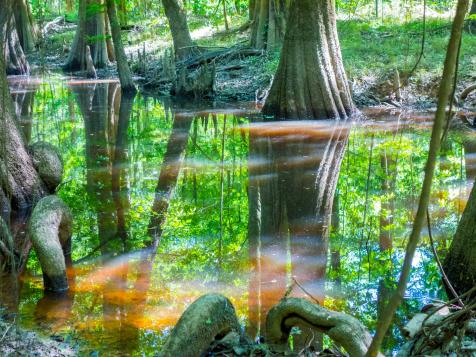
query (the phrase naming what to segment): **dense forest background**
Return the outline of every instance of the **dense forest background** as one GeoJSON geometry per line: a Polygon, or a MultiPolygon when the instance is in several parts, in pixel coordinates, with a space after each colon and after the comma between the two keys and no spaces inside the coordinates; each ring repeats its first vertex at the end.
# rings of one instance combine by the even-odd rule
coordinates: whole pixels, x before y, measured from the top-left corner
{"type": "Polygon", "coordinates": [[[109,355],[214,356],[335,355],[471,355],[476,351],[475,304],[476,268],[475,222],[476,206],[475,170],[476,138],[476,1],[214,0],[86,0],[72,1],[0,0],[0,199],[0,355],[109,355]]]}

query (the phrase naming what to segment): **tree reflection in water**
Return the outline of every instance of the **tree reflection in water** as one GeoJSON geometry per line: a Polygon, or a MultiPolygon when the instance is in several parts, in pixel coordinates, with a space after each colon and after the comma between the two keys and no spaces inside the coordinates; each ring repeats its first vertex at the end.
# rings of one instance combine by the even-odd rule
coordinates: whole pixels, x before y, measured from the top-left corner
{"type": "MultiPolygon", "coordinates": [[[[348,138],[350,125],[346,122],[326,121],[319,122],[253,123],[250,128],[249,171],[249,253],[253,271],[249,287],[249,333],[253,336],[263,334],[266,314],[286,293],[287,288],[295,281],[310,295],[322,302],[324,298],[329,231],[334,196],[341,164],[348,138]]],[[[307,295],[301,288],[295,287],[293,295],[302,296],[307,295]]]]}

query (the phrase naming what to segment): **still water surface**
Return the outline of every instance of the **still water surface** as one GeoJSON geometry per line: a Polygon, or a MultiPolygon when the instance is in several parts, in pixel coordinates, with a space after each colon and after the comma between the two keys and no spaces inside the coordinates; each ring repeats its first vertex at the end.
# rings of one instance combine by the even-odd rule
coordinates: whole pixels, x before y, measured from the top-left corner
{"type": "MultiPolygon", "coordinates": [[[[44,140],[60,147],[66,170],[59,194],[72,209],[74,217],[72,288],[67,297],[44,296],[39,265],[33,252],[25,275],[17,285],[4,279],[0,281],[0,304],[24,326],[73,344],[81,354],[122,355],[150,355],[159,350],[164,339],[186,307],[203,293],[220,292],[232,299],[243,326],[253,338],[262,334],[266,313],[293,286],[291,295],[315,299],[330,308],[350,312],[372,329],[396,279],[414,213],[428,148],[432,117],[430,113],[406,113],[365,110],[366,117],[358,121],[265,122],[251,103],[176,103],[167,98],[156,99],[139,94],[134,97],[122,96],[117,81],[86,81],[52,76],[46,79],[12,78],[10,84],[23,130],[29,143],[44,140]]],[[[450,132],[441,154],[431,201],[432,227],[440,256],[446,251],[469,192],[469,184],[476,177],[474,135],[450,132]]],[[[399,311],[392,335],[386,342],[387,351],[401,344],[400,330],[409,315],[428,302],[445,298],[425,232],[405,302],[399,311]]]]}

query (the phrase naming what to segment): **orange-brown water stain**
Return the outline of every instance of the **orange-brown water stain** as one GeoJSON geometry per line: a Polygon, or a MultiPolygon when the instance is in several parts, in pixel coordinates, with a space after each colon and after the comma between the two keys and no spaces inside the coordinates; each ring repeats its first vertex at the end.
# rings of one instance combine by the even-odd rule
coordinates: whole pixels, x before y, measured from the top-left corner
{"type": "MultiPolygon", "coordinates": [[[[155,285],[146,279],[142,280],[138,276],[144,273],[137,270],[140,266],[140,262],[124,260],[114,264],[105,266],[95,265],[81,265],[69,272],[75,276],[75,283],[70,287],[71,304],[52,303],[46,304],[37,303],[35,316],[48,324],[50,329],[54,331],[73,331],[91,342],[104,338],[117,339],[119,334],[124,334],[124,325],[134,329],[159,331],[173,327],[185,309],[200,296],[209,291],[198,282],[179,282],[172,288],[155,285]],[[99,334],[94,331],[104,331],[99,334]]],[[[235,291],[234,287],[222,286],[218,290],[230,297],[236,308],[243,315],[247,309],[245,295],[242,290],[235,291]]],[[[36,288],[41,289],[42,283],[40,277],[30,277],[24,278],[36,288]]]]}

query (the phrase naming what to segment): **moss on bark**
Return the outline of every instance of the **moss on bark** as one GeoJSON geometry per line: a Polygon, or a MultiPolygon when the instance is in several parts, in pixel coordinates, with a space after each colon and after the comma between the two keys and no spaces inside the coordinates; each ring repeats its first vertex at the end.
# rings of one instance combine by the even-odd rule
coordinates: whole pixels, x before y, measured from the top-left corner
{"type": "Polygon", "coordinates": [[[235,313],[235,310],[231,302],[224,296],[217,294],[208,294],[201,297],[188,307],[172,331],[162,350],[161,357],[173,357],[177,356],[188,357],[201,356],[208,350],[213,341],[217,338],[223,337],[232,331],[240,333],[240,326],[235,313]]]}

